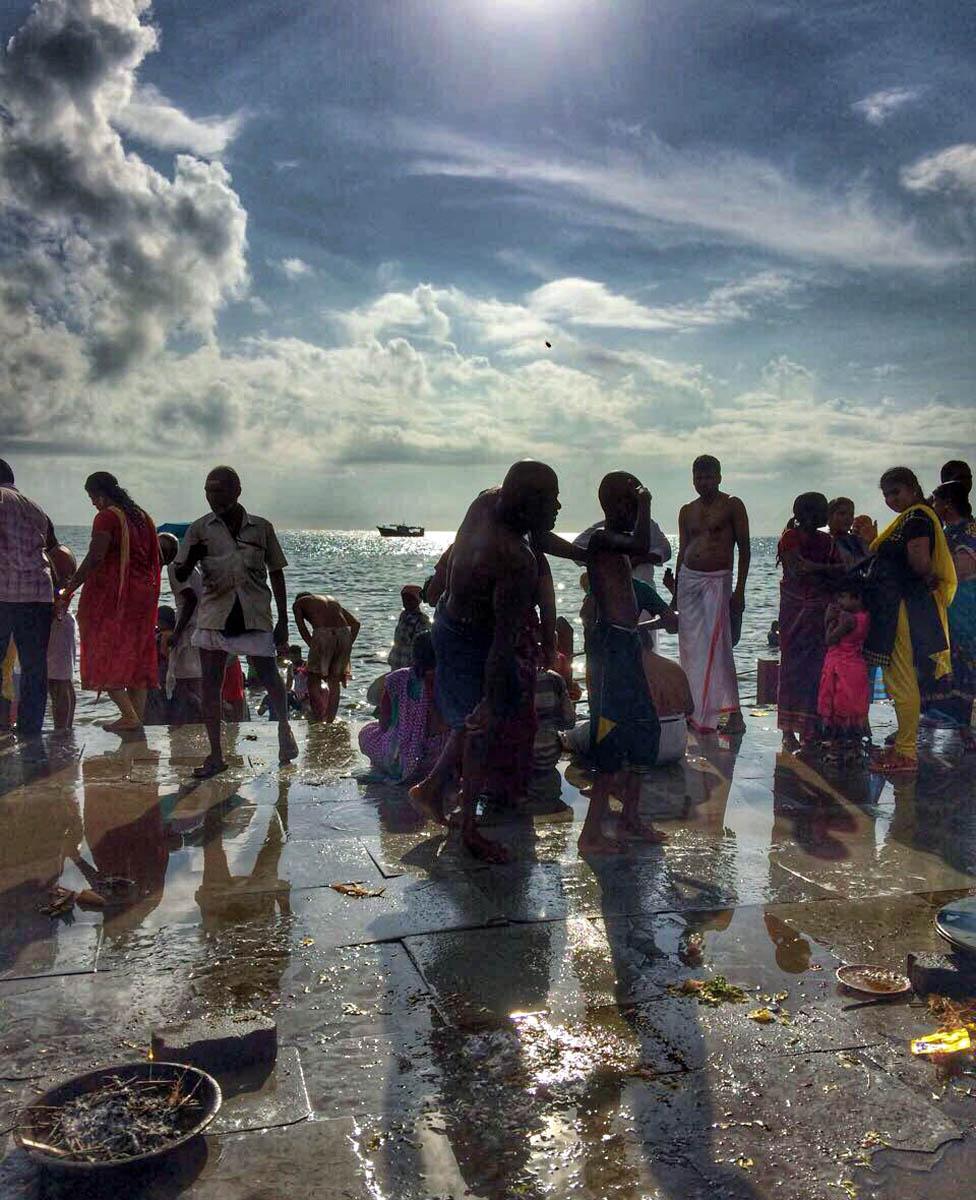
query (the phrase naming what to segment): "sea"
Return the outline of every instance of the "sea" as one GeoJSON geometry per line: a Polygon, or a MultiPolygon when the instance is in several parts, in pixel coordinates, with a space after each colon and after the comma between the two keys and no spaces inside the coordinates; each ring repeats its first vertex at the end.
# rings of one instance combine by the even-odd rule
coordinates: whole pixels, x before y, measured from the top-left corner
{"type": "MultiPolygon", "coordinates": [[[[450,531],[429,531],[423,538],[383,538],[374,530],[307,530],[277,531],[288,562],[285,574],[289,604],[297,593],[304,591],[330,593],[359,618],[362,628],[353,652],[353,677],[339,709],[352,719],[367,719],[373,710],[366,700],[367,687],[384,670],[400,609],[399,591],[404,584],[422,584],[456,534],[450,531]]],[[[741,640],[735,653],[743,703],[755,703],[757,659],[777,656],[767,645],[767,633],[778,612],[778,579],[775,538],[752,538],[752,557],[741,640]]],[[[551,558],[558,612],[577,629],[576,650],[582,652],[580,568],[568,561],[551,558]]],[[[80,724],[111,718],[115,710],[107,698],[79,692],[76,721],[80,724]]],[[[90,527],[57,525],[58,536],[82,561],[90,534],[90,527]]],[[[677,637],[659,632],[658,651],[677,660],[677,637]]],[[[164,572],[160,603],[173,602],[164,572]]],[[[673,548],[672,566],[677,552],[677,534],[669,537],[673,548]]],[[[301,641],[291,619],[291,642],[301,641]]],[[[578,658],[578,675],[583,676],[583,657],[578,658]]],[[[571,541],[575,532],[557,531],[571,541]]],[[[658,588],[664,592],[658,569],[658,588]]]]}

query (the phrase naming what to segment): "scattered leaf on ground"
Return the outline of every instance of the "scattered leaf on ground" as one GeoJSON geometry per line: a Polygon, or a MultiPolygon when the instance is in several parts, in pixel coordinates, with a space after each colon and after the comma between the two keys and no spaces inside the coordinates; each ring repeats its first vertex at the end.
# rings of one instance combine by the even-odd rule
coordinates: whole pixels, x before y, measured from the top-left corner
{"type": "Polygon", "coordinates": [[[308,947],[315,944],[315,939],[311,937],[303,937],[300,944],[304,947],[308,947]]]}
{"type": "Polygon", "coordinates": [[[686,980],[676,989],[670,989],[676,994],[696,997],[700,1005],[717,1006],[722,1003],[744,1003],[747,998],[746,992],[740,987],[729,983],[724,976],[718,975],[708,980],[700,980],[692,979],[686,980]]]}
{"type": "Polygon", "coordinates": [[[742,1169],[747,1170],[752,1169],[755,1165],[753,1159],[745,1156],[739,1156],[735,1161],[736,1165],[742,1169]]]}
{"type": "Polygon", "coordinates": [[[776,1017],[768,1008],[758,1008],[751,1011],[747,1014],[747,1018],[761,1024],[775,1023],[776,1017]]]}
{"type": "Polygon", "coordinates": [[[344,895],[357,898],[374,898],[382,896],[385,892],[385,887],[377,889],[369,889],[364,887],[358,882],[347,882],[345,883],[333,883],[329,885],[333,891],[334,890],[344,895]]]}

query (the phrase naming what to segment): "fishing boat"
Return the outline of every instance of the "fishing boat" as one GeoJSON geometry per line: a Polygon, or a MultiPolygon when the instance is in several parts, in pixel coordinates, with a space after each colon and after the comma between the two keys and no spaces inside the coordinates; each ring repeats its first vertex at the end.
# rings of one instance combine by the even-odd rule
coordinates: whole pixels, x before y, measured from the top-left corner
{"type": "Polygon", "coordinates": [[[377,527],[379,534],[383,537],[422,537],[426,534],[423,526],[398,524],[396,525],[381,525],[377,527]]]}

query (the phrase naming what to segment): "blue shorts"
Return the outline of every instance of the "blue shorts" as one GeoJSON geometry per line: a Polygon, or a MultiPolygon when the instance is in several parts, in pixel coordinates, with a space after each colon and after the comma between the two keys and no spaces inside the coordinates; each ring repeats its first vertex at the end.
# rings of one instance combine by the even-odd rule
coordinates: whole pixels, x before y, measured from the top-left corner
{"type": "MultiPolygon", "coordinates": [[[[442,606],[438,606],[433,624],[432,639],[436,662],[435,669],[435,703],[442,720],[452,729],[462,729],[467,719],[483,698],[485,667],[493,640],[493,631],[456,621],[449,617],[442,606]]],[[[519,690],[513,657],[510,696],[513,709],[518,700],[519,690]]]]}

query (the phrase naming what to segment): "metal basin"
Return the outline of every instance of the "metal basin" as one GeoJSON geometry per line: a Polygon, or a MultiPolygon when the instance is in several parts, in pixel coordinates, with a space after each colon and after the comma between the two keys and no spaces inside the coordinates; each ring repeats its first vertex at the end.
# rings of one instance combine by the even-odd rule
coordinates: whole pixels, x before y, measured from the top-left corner
{"type": "Polygon", "coordinates": [[[204,1071],[184,1064],[157,1062],[138,1062],[103,1068],[71,1079],[50,1089],[34,1100],[24,1109],[14,1136],[16,1141],[38,1164],[60,1171],[83,1172],[103,1172],[142,1166],[170,1154],[196,1137],[210,1124],[222,1104],[221,1089],[216,1080],[204,1071]],[[87,1093],[96,1091],[112,1080],[174,1082],[184,1078],[202,1104],[202,1112],[191,1126],[174,1135],[172,1140],[143,1153],[106,1161],[91,1162],[71,1157],[50,1145],[51,1111],[87,1093]]]}

